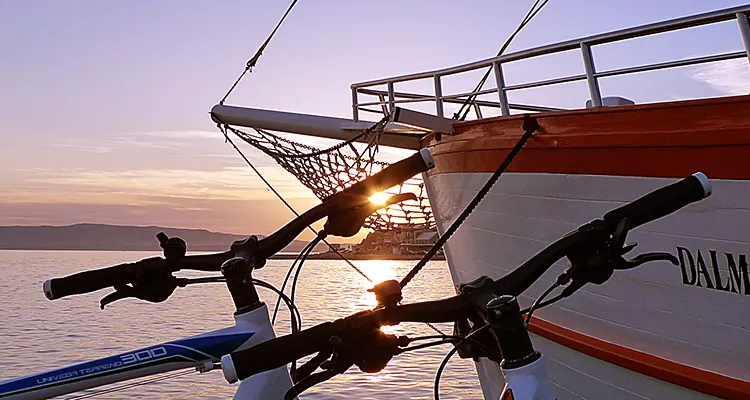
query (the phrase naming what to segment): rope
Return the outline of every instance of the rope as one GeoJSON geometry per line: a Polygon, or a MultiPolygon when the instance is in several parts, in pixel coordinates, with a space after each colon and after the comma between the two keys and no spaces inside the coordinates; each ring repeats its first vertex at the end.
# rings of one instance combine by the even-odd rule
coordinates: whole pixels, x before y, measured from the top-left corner
{"type": "Polygon", "coordinates": [[[445,336],[447,335],[438,328],[436,326],[429,322],[426,322],[424,323],[434,331],[439,334],[443,336],[445,336]]]}
{"type": "MultiPolygon", "coordinates": [[[[251,131],[244,131],[228,125],[214,114],[213,118],[221,124],[220,128],[224,134],[228,131],[275,160],[280,166],[293,175],[318,198],[322,200],[358,181],[377,172],[389,164],[375,159],[379,149],[379,140],[388,121],[386,117],[359,133],[343,142],[322,150],[305,144],[296,142],[256,127],[251,131]],[[367,144],[364,148],[358,149],[352,144],[356,141],[361,141],[367,144]]],[[[387,190],[388,194],[414,193],[417,197],[417,201],[408,201],[392,205],[367,217],[364,227],[376,231],[386,231],[404,227],[409,228],[418,225],[427,230],[432,229],[435,224],[423,180],[418,176],[393,189],[387,190]]]]}
{"type": "Polygon", "coordinates": [[[298,0],[293,0],[292,2],[274,29],[252,58],[246,62],[246,67],[244,70],[227,92],[221,100],[219,104],[223,105],[225,101],[230,94],[236,87],[248,71],[252,72],[252,69],[256,64],[265,49],[283,22],[296,4],[298,0]]]}
{"type": "MultiPolygon", "coordinates": [[[[224,135],[226,141],[232,145],[232,146],[245,161],[261,180],[265,184],[268,189],[272,191],[276,196],[295,216],[299,217],[300,215],[283,197],[270,183],[250,161],[229,137],[227,130],[223,128],[221,124],[218,124],[219,129],[224,135]]],[[[338,256],[363,277],[370,282],[373,282],[369,277],[344,256],[326,240],[321,240],[338,256]]],[[[308,229],[318,236],[318,232],[313,227],[308,225],[308,229]]]]}
{"type": "MultiPolygon", "coordinates": [[[[541,0],[536,0],[536,1],[529,10],[522,21],[516,29],[505,42],[496,55],[498,56],[502,55],[513,40],[521,30],[524,27],[528,24],[549,1],[550,0],[546,0],[537,8],[536,8],[540,1],[541,0]]],[[[478,96],[477,94],[473,94],[467,98],[458,111],[454,114],[453,119],[460,120],[465,120],[466,117],[470,109],[468,106],[474,102],[478,96]]],[[[492,71],[492,67],[490,67],[475,88],[473,92],[476,93],[482,89],[492,71]]]]}
{"type": "Polygon", "coordinates": [[[536,120],[526,115],[524,119],[523,128],[525,132],[497,169],[458,217],[438,240],[430,249],[400,282],[402,288],[406,286],[448,240],[468,217],[479,204],[496,182],[534,132],[538,130],[539,126],[536,120]]]}
{"type": "Polygon", "coordinates": [[[84,394],[67,398],[66,400],[77,400],[95,397],[105,394],[116,392],[164,380],[191,374],[198,372],[194,369],[192,370],[180,371],[175,373],[147,379],[118,386],[111,388],[84,394]]]}
{"type": "MultiPolygon", "coordinates": [[[[338,150],[353,143],[375,131],[377,136],[381,135],[386,124],[391,116],[386,116],[377,123],[366,129],[361,133],[347,140],[326,149],[318,150],[313,147],[292,141],[258,128],[252,128],[257,132],[262,135],[300,147],[313,150],[309,153],[291,154],[278,152],[259,147],[260,143],[255,146],[268,155],[274,158],[310,158],[315,157],[338,150]]],[[[258,142],[251,138],[248,133],[228,125],[228,129],[246,141],[258,142]]],[[[347,156],[350,158],[356,160],[355,157],[347,156]]]]}

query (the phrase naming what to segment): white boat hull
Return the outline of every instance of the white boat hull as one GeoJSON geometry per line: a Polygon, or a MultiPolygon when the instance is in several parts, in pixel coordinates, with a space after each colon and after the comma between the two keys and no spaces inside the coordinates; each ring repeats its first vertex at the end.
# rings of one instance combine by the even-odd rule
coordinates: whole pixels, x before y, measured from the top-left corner
{"type": "Polygon", "coordinates": [[[544,354],[546,358],[547,373],[557,400],[590,399],[659,399],[666,400],[677,399],[692,400],[717,398],[647,376],[578,352],[537,335],[532,335],[532,340],[536,349],[544,354]]]}
{"type": "MultiPolygon", "coordinates": [[[[750,247],[748,231],[750,222],[746,198],[750,198],[750,182],[739,180],[714,180],[714,195],[705,201],[690,206],[673,215],[635,230],[628,237],[639,244],[633,254],[652,251],[667,251],[680,257],[681,266],[677,267],[667,262],[650,263],[634,270],[618,272],[603,286],[588,285],[571,297],[536,313],[535,317],[565,330],[666,360],[672,368],[693,368],[743,381],[750,381],[750,295],[746,257],[750,247]]],[[[487,196],[446,245],[445,250],[455,285],[484,276],[496,278],[503,276],[562,235],[620,205],[675,180],[671,178],[655,178],[533,173],[508,173],[503,175],[487,196]]],[[[558,398],[713,398],[706,394],[616,365],[535,335],[535,345],[549,358],[548,367],[558,398]]],[[[427,188],[440,233],[444,232],[491,175],[487,173],[441,173],[426,177],[427,188]]],[[[518,300],[527,306],[550,285],[567,265],[561,263],[549,271],[518,300]]]]}

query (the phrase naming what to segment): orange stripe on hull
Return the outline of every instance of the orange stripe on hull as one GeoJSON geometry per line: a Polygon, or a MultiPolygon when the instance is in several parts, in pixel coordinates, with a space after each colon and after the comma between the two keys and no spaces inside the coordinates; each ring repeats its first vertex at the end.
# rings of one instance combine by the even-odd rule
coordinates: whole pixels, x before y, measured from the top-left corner
{"type": "Polygon", "coordinates": [[[529,325],[529,331],[556,343],[595,358],[657,379],[713,396],[735,400],[745,400],[750,399],[750,382],[743,381],[667,360],[653,355],[614,344],[564,328],[546,321],[534,318],[529,325]]]}
{"type": "MultiPolygon", "coordinates": [[[[529,141],[506,171],[520,172],[659,177],[683,177],[700,170],[715,179],[750,179],[750,96],[644,105],[534,114],[542,128],[529,141]]],[[[455,124],[455,135],[443,135],[440,142],[429,136],[422,144],[431,148],[437,165],[429,174],[457,172],[493,172],[522,135],[522,116],[511,116],[455,124]]]]}

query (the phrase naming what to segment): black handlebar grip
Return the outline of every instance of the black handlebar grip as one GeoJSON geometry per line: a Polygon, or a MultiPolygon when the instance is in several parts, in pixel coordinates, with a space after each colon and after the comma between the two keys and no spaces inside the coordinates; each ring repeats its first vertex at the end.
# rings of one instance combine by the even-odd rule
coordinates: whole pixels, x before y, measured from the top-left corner
{"type": "MultiPolygon", "coordinates": [[[[119,283],[128,283],[133,279],[143,274],[144,263],[151,260],[147,259],[132,263],[127,263],[94,270],[80,272],[75,274],[60,278],[55,278],[45,281],[43,285],[44,293],[49,300],[53,300],[68,296],[89,293],[113,286],[119,283]]],[[[157,257],[157,261],[164,260],[157,257]]]]}
{"type": "Polygon", "coordinates": [[[669,185],[656,190],[634,201],[616,209],[610,211],[604,215],[603,219],[614,224],[627,217],[631,220],[631,229],[670,214],[692,203],[708,197],[711,193],[711,184],[709,178],[699,171],[691,176],[669,185]]]}
{"type": "Polygon", "coordinates": [[[336,334],[337,330],[333,322],[327,322],[294,334],[272,339],[247,349],[225,355],[221,359],[222,369],[225,377],[230,384],[259,373],[275,369],[285,365],[293,361],[322,350],[328,343],[330,337],[336,334]]]}
{"type": "Polygon", "coordinates": [[[369,196],[400,184],[417,174],[429,170],[435,166],[434,159],[428,149],[424,148],[420,151],[409,157],[392,164],[368,178],[349,187],[340,193],[345,194],[363,196],[369,196]]]}
{"type": "Polygon", "coordinates": [[[43,285],[44,293],[49,300],[55,300],[66,296],[82,294],[92,292],[112,286],[116,283],[122,282],[121,277],[123,276],[125,264],[101,269],[81,272],[68,276],[60,278],[55,278],[45,281],[43,285]]]}

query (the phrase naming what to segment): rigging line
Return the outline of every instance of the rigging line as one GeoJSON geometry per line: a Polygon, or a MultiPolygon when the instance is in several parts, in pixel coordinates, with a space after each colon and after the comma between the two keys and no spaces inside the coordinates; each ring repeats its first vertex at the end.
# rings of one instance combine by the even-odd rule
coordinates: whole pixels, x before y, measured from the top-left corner
{"type": "MultiPolygon", "coordinates": [[[[261,180],[282,202],[295,216],[299,217],[300,215],[280,194],[250,161],[229,137],[227,130],[222,124],[216,124],[224,135],[226,141],[232,145],[232,146],[251,168],[261,180]]],[[[373,282],[371,278],[370,278],[335,248],[324,238],[323,241],[328,247],[331,250],[357,272],[369,282],[373,282]]],[[[312,226],[308,225],[308,229],[318,236],[318,232],[312,226]]]]}
{"type": "MultiPolygon", "coordinates": [[[[509,37],[501,47],[496,56],[501,56],[518,33],[530,20],[533,11],[538,5],[540,0],[536,0],[514,32],[509,37]]],[[[467,107],[465,112],[464,110],[467,106],[476,99],[477,95],[471,95],[466,100],[461,106],[461,107],[454,115],[454,119],[464,120],[469,112],[467,107]]],[[[476,92],[480,90],[486,82],[493,68],[491,67],[487,69],[484,75],[476,86],[473,92],[476,92]]]]}
{"type": "MultiPolygon", "coordinates": [[[[501,56],[520,31],[528,24],[549,1],[550,0],[546,0],[537,8],[541,0],[536,0],[522,21],[513,33],[509,37],[498,52],[497,56],[501,56]]],[[[454,114],[453,119],[460,120],[464,120],[468,114],[469,109],[468,105],[472,103],[478,96],[477,94],[473,94],[464,101],[459,110],[454,114]]],[[[473,92],[478,92],[483,87],[492,71],[492,67],[490,67],[475,88],[473,92]]]]}
{"type": "MultiPolygon", "coordinates": [[[[367,142],[370,146],[374,141],[382,132],[390,116],[386,116],[377,123],[364,130],[359,134],[347,140],[326,149],[317,149],[309,153],[289,154],[284,154],[279,152],[262,149],[260,150],[274,158],[286,158],[290,159],[299,158],[309,158],[332,152],[340,149],[362,138],[366,138],[370,134],[374,132],[377,133],[367,142]]],[[[273,134],[264,130],[257,128],[251,128],[260,134],[269,136],[286,142],[290,142],[289,140],[273,134]]],[[[244,139],[249,134],[233,127],[228,127],[229,130],[244,139]]],[[[313,147],[300,144],[300,147],[307,147],[311,149],[313,147]]],[[[361,156],[356,158],[358,160],[361,156]]]]}
{"type": "Polygon", "coordinates": [[[436,326],[429,322],[426,322],[424,323],[434,331],[442,336],[448,336],[438,328],[436,326]]]}
{"type": "Polygon", "coordinates": [[[129,383],[111,388],[97,391],[77,396],[66,398],[66,400],[77,400],[90,398],[127,389],[152,383],[182,376],[198,372],[192,368],[191,370],[181,371],[167,375],[165,375],[158,377],[146,379],[140,381],[129,383]]]}
{"type": "Polygon", "coordinates": [[[534,119],[525,114],[523,125],[524,133],[492,175],[469,203],[438,240],[408,273],[400,282],[402,290],[432,258],[443,246],[447,241],[458,229],[481,202],[488,193],[528,140],[539,128],[538,122],[534,119]]]}
{"type": "MultiPolygon", "coordinates": [[[[529,10],[524,18],[517,28],[509,37],[498,52],[497,56],[502,55],[517,35],[537,14],[550,0],[546,0],[537,8],[536,8],[540,1],[541,0],[536,0],[536,1],[529,10]]],[[[468,105],[474,101],[479,96],[475,94],[469,96],[463,104],[458,112],[454,114],[454,119],[465,120],[466,116],[468,115],[469,109],[468,105]]],[[[492,70],[492,67],[490,67],[475,88],[474,92],[478,92],[485,84],[492,70]]]]}
{"type": "Polygon", "coordinates": [[[283,22],[296,4],[298,0],[293,0],[292,2],[278,23],[266,40],[260,47],[255,54],[251,59],[247,61],[245,69],[223,97],[219,103],[223,105],[225,101],[230,94],[236,87],[248,71],[252,72],[251,71],[256,64],[265,49],[272,39],[283,22]]]}

